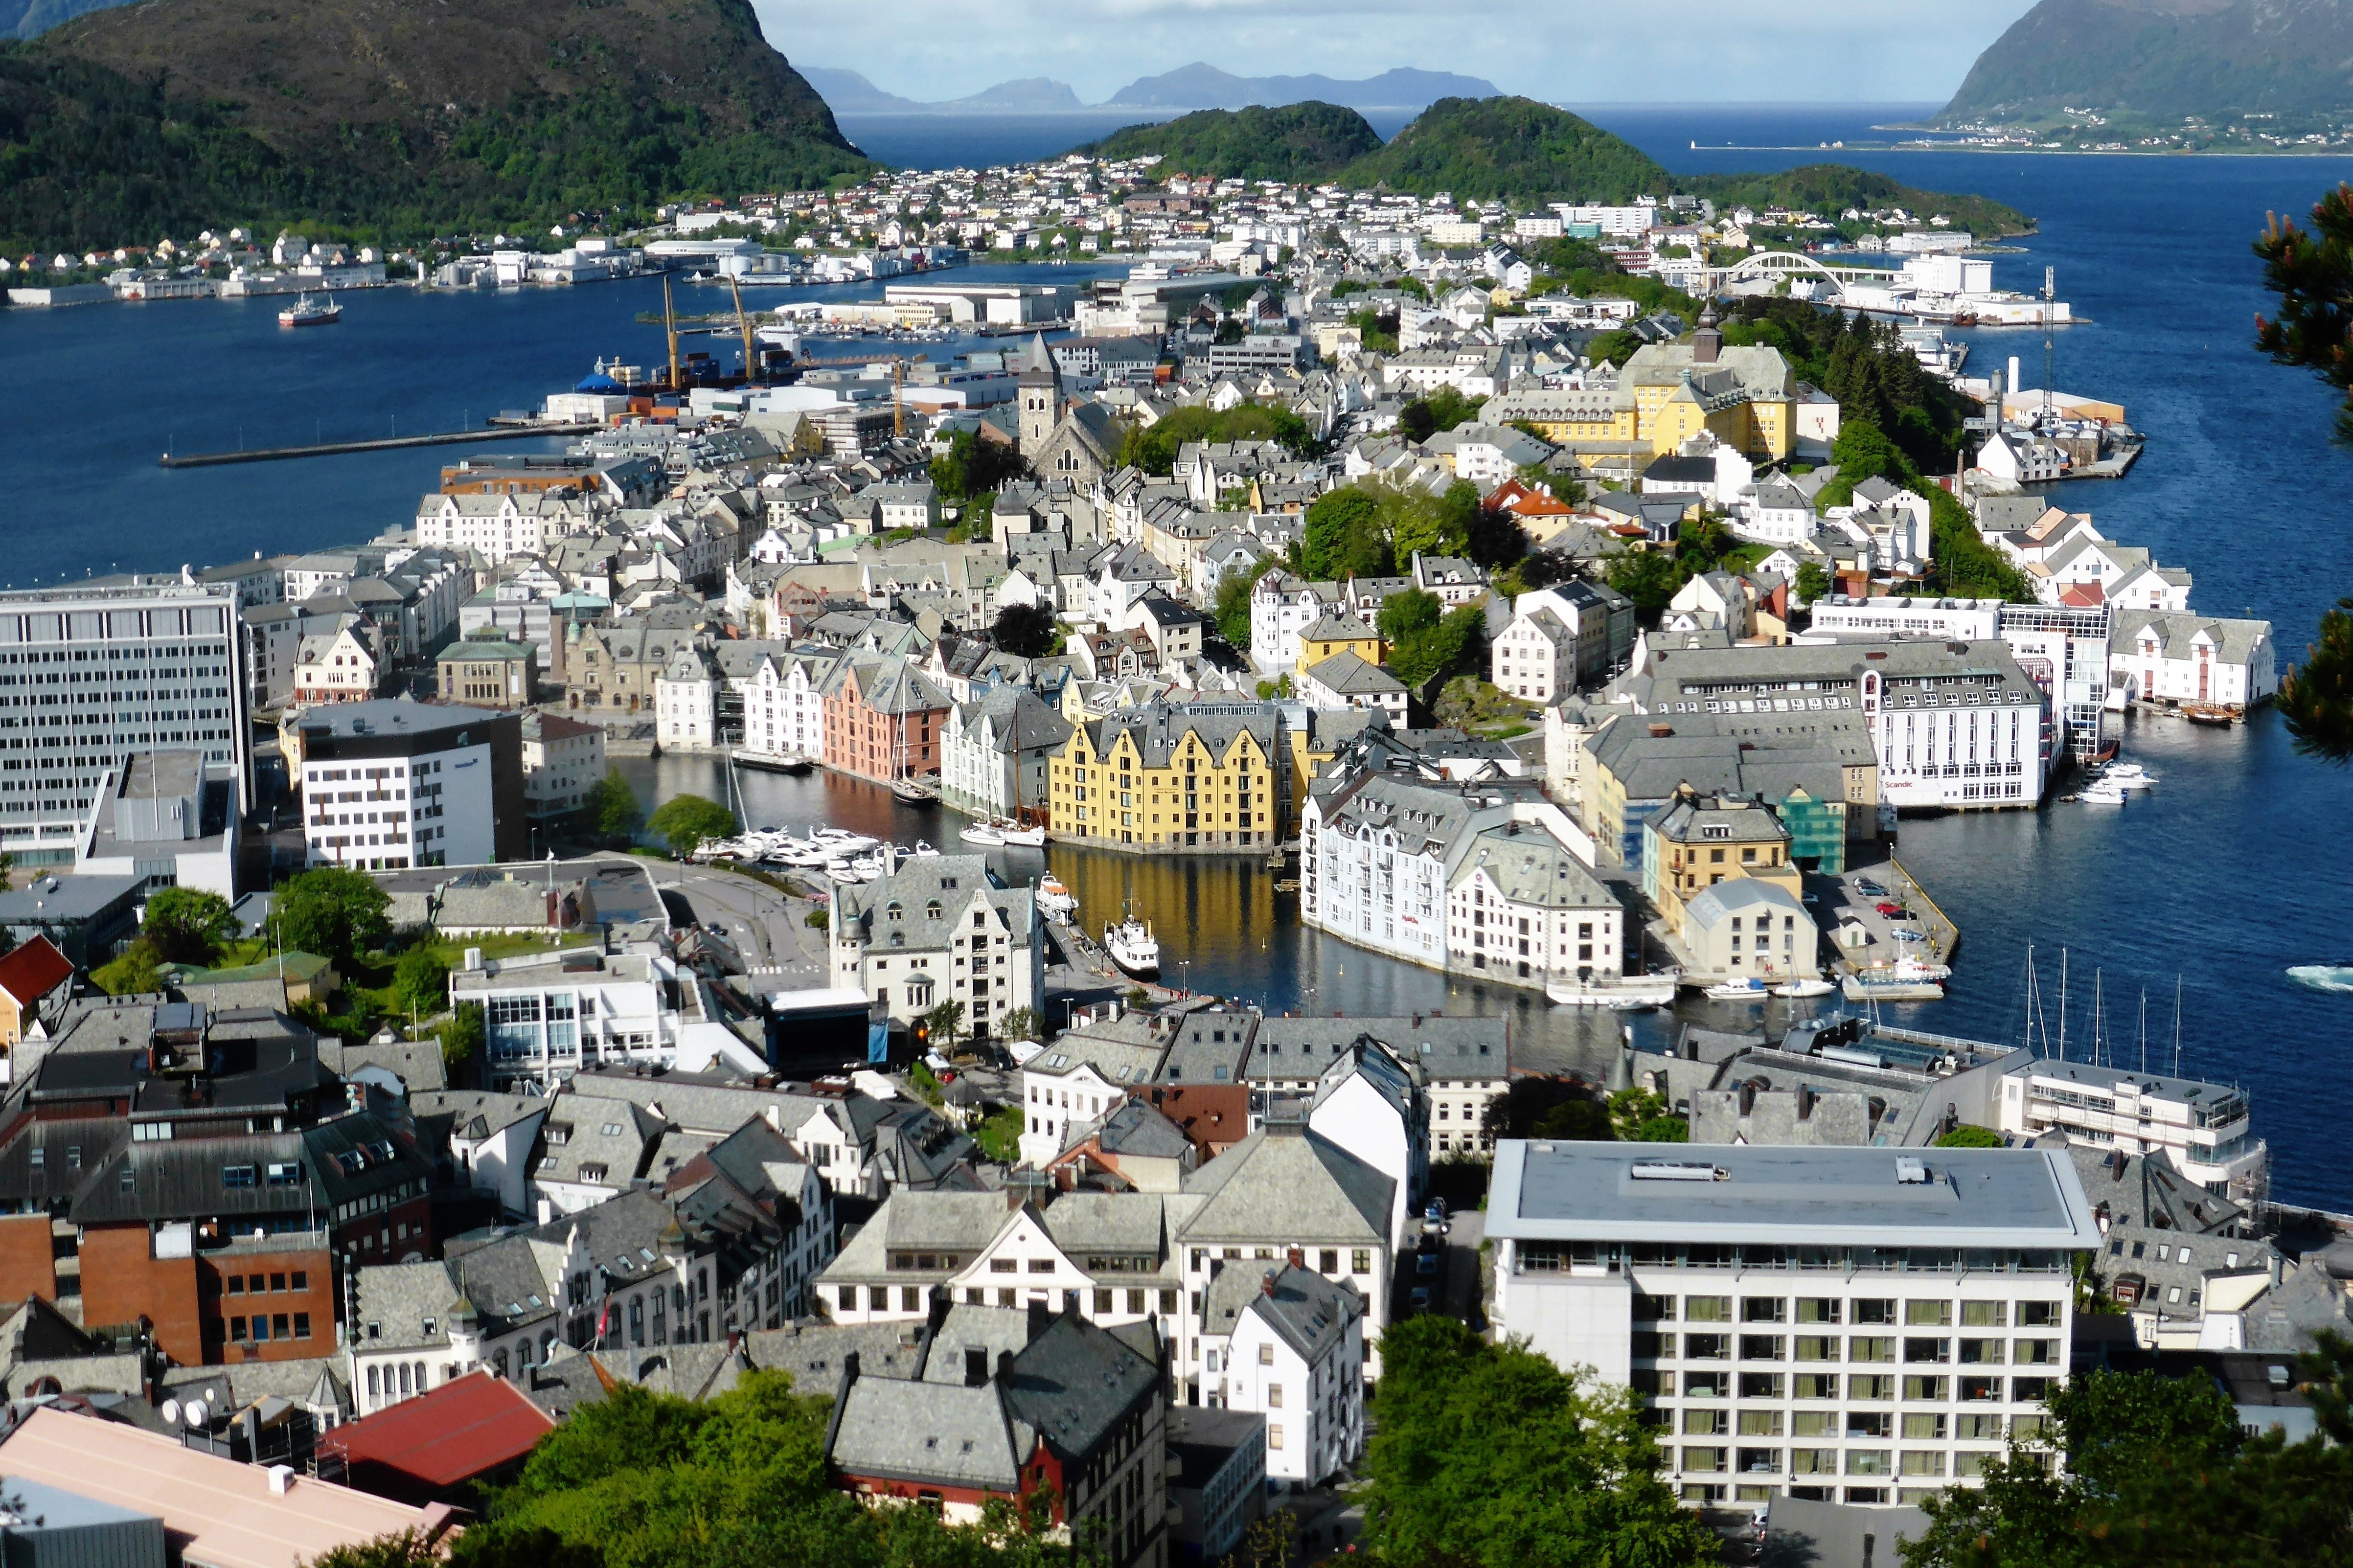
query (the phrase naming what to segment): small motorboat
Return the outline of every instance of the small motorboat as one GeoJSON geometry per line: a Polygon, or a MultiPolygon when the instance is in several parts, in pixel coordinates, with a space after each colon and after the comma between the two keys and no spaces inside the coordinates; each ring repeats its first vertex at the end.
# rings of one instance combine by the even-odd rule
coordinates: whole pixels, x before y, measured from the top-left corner
{"type": "Polygon", "coordinates": [[[1034,899],[1039,908],[1050,918],[1062,919],[1074,912],[1078,902],[1063,883],[1051,871],[1042,873],[1035,886],[1034,899]]]}
{"type": "Polygon", "coordinates": [[[1002,846],[1006,841],[1003,833],[991,824],[976,822],[960,830],[959,837],[965,846],[1002,846]]]}
{"type": "Polygon", "coordinates": [[[1707,997],[1715,1000],[1759,1000],[1768,994],[1765,983],[1760,979],[1752,976],[1740,980],[1725,982],[1705,987],[1703,994],[1707,997]]]}
{"type": "Polygon", "coordinates": [[[824,827],[814,830],[811,837],[812,843],[826,847],[835,856],[857,855],[875,848],[880,840],[837,827],[824,827]]]}
{"type": "Polygon", "coordinates": [[[864,879],[849,861],[837,861],[825,865],[823,873],[831,880],[839,885],[848,886],[858,884],[864,879]]]}
{"type": "Polygon", "coordinates": [[[912,848],[912,856],[916,858],[938,858],[942,852],[926,841],[918,839],[912,848]]]}
{"type": "Polygon", "coordinates": [[[2126,800],[2126,794],[2122,788],[2104,781],[2087,785],[2077,793],[2075,798],[2080,804],[2121,806],[2126,800]]]}
{"type": "Polygon", "coordinates": [[[1043,824],[1025,827],[1009,820],[999,818],[991,824],[1000,834],[1005,845],[1042,848],[1046,842],[1047,832],[1043,824]]]}
{"type": "Polygon", "coordinates": [[[1794,980],[1770,988],[1773,995],[1784,998],[1806,998],[1829,994],[1836,989],[1832,983],[1821,978],[1794,980]]]}
{"type": "Polygon", "coordinates": [[[1137,979],[1154,979],[1159,972],[1159,948],[1148,923],[1130,914],[1120,924],[1104,926],[1103,946],[1112,960],[1122,971],[1137,979]]]}
{"type": "Polygon", "coordinates": [[[2112,763],[2103,770],[2098,782],[2126,791],[2147,789],[2160,782],[2157,776],[2149,773],[2139,764],[2120,762],[2112,763]]]}

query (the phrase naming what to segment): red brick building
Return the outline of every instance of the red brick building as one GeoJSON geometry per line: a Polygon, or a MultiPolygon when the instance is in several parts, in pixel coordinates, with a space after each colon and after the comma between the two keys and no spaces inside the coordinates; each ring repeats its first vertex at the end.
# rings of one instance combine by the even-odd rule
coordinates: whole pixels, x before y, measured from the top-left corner
{"type": "Polygon", "coordinates": [[[883,783],[941,772],[941,739],[952,704],[948,695],[923,674],[913,659],[898,655],[865,655],[844,659],[835,667],[823,689],[825,764],[842,772],[883,783]]]}

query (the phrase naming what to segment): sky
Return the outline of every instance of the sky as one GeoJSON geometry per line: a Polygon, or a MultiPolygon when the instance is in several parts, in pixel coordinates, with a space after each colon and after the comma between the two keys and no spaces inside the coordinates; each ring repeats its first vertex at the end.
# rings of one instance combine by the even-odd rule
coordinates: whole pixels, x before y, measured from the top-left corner
{"type": "Polygon", "coordinates": [[[1044,76],[1070,83],[1085,102],[1100,102],[1130,80],[1203,58],[1238,75],[1308,74],[1358,79],[1404,65],[1486,78],[1503,90],[1556,102],[1924,101],[1948,98],[1979,52],[2026,10],[2031,0],[2003,0],[1989,8],[1938,0],[1810,0],[1804,5],[1764,0],[1649,0],[1631,28],[1622,9],[1586,0],[1495,0],[1452,14],[1424,0],[893,0],[883,5],[827,5],[754,0],[769,41],[797,63],[857,70],[884,90],[923,100],[961,97],[1009,79],[1044,76]]]}

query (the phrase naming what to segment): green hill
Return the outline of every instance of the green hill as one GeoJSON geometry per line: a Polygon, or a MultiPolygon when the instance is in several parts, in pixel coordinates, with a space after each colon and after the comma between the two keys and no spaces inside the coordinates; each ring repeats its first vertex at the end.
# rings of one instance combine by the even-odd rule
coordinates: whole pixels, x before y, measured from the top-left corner
{"type": "Polygon", "coordinates": [[[1720,208],[1744,204],[1759,210],[1775,205],[1822,214],[1832,218],[1850,206],[1868,211],[1901,207],[1917,218],[1942,214],[1976,237],[1989,238],[2024,233],[2033,227],[2033,220],[2007,205],[1978,195],[1933,192],[1909,186],[1883,174],[1841,164],[1813,164],[1778,173],[1703,175],[1678,178],[1677,188],[1715,201],[1720,208]]]}
{"type": "Polygon", "coordinates": [[[1629,143],[1573,114],[1525,98],[1441,99],[1398,133],[1389,143],[1352,164],[1341,176],[1342,183],[1357,187],[1379,186],[1425,195],[1446,191],[1458,199],[1502,199],[1516,205],[1539,205],[1548,200],[1629,201],[1641,195],[1666,195],[1673,183],[1662,166],[1629,143]]]}
{"type": "Polygon", "coordinates": [[[844,138],[820,98],[764,39],[747,0],[606,0],[559,9],[522,0],[475,0],[427,12],[357,0],[153,0],[78,18],[32,42],[0,47],[0,245],[80,249],[221,223],[295,220],[408,236],[543,222],[692,195],[809,187],[873,168],[844,138]]]}
{"type": "Polygon", "coordinates": [[[1158,154],[1170,171],[1213,177],[1313,183],[1327,180],[1354,162],[1382,148],[1379,137],[1364,117],[1352,109],[1314,101],[1282,107],[1200,110],[1164,122],[1126,127],[1081,151],[1111,161],[1158,154]]]}
{"type": "Polygon", "coordinates": [[[2141,123],[2263,113],[2302,121],[2353,110],[2353,6],[2341,0],[2042,0],[1980,55],[1941,117],[1944,121],[2056,121],[2063,109],[2096,111],[2141,123]]]}

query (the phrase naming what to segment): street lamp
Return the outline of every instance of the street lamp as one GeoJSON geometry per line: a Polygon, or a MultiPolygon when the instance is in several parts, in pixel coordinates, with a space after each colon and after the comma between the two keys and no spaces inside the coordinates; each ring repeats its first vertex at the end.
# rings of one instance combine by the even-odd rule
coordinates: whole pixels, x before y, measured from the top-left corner
{"type": "Polygon", "coordinates": [[[1189,961],[1180,961],[1180,994],[1189,997],[1189,961]]]}

